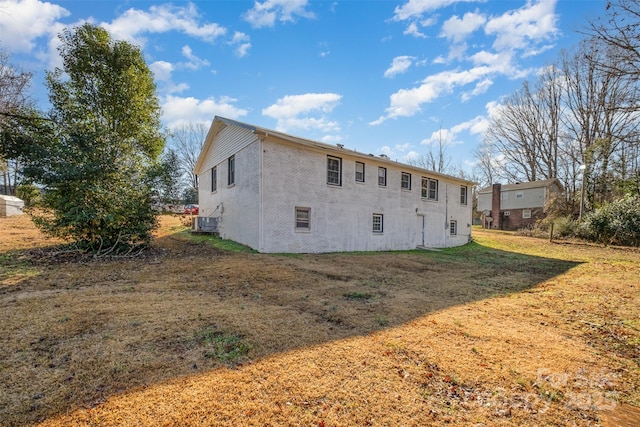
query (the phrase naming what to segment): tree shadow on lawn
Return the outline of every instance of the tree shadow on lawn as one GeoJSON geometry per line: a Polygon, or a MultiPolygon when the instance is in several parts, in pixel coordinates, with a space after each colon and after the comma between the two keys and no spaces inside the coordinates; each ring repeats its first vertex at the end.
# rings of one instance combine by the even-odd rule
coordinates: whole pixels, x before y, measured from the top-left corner
{"type": "Polygon", "coordinates": [[[195,243],[183,236],[171,235],[156,240],[156,251],[146,258],[104,260],[80,263],[35,265],[39,271],[10,286],[0,287],[0,322],[4,329],[0,355],[0,419],[8,426],[34,422],[77,408],[98,405],[111,395],[185,375],[225,366],[232,367],[282,352],[397,326],[432,312],[496,296],[524,291],[573,268],[577,263],[492,249],[475,243],[436,252],[422,251],[304,255],[275,255],[223,252],[202,240],[195,243]]]}

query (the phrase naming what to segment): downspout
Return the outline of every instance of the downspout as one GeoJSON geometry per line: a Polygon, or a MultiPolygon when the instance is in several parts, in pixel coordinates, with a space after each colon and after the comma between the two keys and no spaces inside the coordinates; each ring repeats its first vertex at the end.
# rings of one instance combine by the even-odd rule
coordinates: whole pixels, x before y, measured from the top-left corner
{"type": "Polygon", "coordinates": [[[259,205],[260,203],[259,212],[259,217],[258,221],[259,229],[259,252],[264,252],[264,246],[263,223],[264,213],[263,211],[264,207],[264,202],[263,198],[264,193],[263,189],[264,183],[264,174],[263,170],[264,158],[264,147],[263,145],[267,135],[262,136],[264,137],[258,137],[259,143],[260,154],[259,161],[259,205]]]}
{"type": "Polygon", "coordinates": [[[445,222],[444,226],[445,228],[444,233],[445,247],[450,247],[450,241],[448,229],[450,225],[449,223],[448,206],[449,203],[448,198],[448,192],[449,184],[445,184],[445,222]]]}

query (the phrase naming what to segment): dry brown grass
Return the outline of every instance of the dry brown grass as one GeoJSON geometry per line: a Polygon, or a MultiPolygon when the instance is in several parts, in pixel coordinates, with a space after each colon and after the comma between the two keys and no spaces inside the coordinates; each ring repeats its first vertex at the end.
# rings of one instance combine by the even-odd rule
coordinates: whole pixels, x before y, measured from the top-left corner
{"type": "Polygon", "coordinates": [[[597,425],[618,402],[640,406],[640,265],[637,251],[551,243],[541,240],[475,230],[476,243],[447,251],[285,256],[224,252],[207,243],[194,243],[182,230],[178,217],[165,217],[153,251],[141,259],[59,263],[29,262],[26,250],[56,243],[43,238],[25,217],[0,219],[0,425],[10,426],[38,423],[47,426],[90,425],[421,425],[449,423],[455,425],[597,425]]]}

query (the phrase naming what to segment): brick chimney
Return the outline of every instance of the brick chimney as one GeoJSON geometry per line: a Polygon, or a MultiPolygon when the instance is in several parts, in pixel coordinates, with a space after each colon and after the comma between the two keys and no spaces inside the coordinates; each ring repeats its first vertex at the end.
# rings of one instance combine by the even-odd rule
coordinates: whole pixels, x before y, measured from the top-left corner
{"type": "Polygon", "coordinates": [[[491,215],[493,219],[492,224],[492,228],[497,229],[501,229],[500,203],[501,201],[501,183],[496,183],[498,184],[493,184],[492,189],[492,202],[491,215]]]}

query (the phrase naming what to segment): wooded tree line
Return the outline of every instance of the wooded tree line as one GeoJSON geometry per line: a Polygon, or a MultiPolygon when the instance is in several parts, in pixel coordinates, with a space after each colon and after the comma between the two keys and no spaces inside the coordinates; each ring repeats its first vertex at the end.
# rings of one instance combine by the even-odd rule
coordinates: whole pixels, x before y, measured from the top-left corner
{"type": "Polygon", "coordinates": [[[567,212],[576,211],[584,188],[584,202],[587,209],[620,198],[625,194],[640,194],[640,2],[636,0],[621,0],[616,3],[607,3],[607,16],[601,20],[592,22],[584,41],[572,51],[563,51],[555,62],[543,68],[534,81],[525,81],[519,89],[504,99],[490,119],[490,125],[477,155],[480,179],[487,184],[498,181],[520,182],[559,178],[567,192],[567,212]]]}

